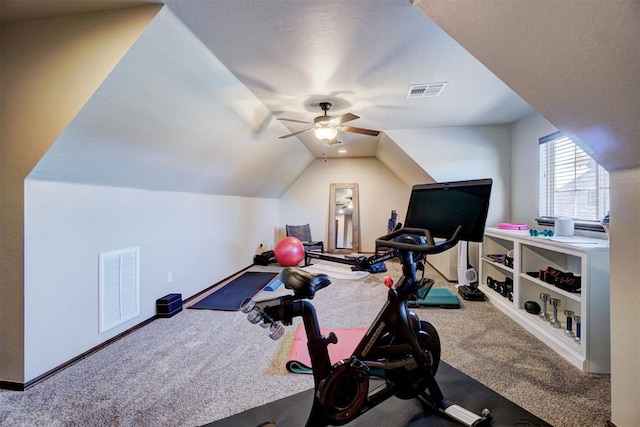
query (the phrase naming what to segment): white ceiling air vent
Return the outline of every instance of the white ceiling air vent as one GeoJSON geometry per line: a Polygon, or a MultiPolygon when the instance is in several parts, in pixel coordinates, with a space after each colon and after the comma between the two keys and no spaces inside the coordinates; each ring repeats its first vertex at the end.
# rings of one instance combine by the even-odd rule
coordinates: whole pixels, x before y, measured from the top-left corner
{"type": "Polygon", "coordinates": [[[440,95],[448,84],[448,82],[437,82],[439,83],[417,84],[411,85],[405,98],[413,98],[436,97],[440,95]]]}

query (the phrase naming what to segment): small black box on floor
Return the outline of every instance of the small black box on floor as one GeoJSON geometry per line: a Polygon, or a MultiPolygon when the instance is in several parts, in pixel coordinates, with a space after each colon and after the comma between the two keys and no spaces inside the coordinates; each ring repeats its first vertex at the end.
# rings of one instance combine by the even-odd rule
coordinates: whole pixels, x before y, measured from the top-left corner
{"type": "Polygon", "coordinates": [[[270,250],[269,250],[255,256],[254,259],[254,264],[256,265],[260,265],[265,266],[276,262],[274,251],[270,250]]]}
{"type": "Polygon", "coordinates": [[[156,300],[156,309],[157,317],[165,318],[169,318],[182,311],[182,294],[169,294],[165,296],[156,300]]]}

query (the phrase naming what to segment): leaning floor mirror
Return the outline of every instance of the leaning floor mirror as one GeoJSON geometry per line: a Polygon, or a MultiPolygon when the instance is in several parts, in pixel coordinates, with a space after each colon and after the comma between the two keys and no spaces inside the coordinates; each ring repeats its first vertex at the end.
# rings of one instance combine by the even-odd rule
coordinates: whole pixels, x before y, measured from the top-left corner
{"type": "Polygon", "coordinates": [[[360,241],[359,218],[359,192],[357,183],[335,183],[330,185],[329,230],[329,253],[347,253],[359,252],[360,241]]]}

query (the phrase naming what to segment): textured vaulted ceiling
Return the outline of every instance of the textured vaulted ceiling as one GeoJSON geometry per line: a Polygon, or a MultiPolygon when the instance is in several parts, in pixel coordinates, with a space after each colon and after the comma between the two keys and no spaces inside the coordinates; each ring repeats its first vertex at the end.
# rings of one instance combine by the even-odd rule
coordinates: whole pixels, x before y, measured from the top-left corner
{"type": "MultiPolygon", "coordinates": [[[[450,25],[446,29],[458,34],[496,69],[513,69],[508,43],[504,39],[498,56],[494,45],[474,43],[468,22],[479,32],[490,21],[477,3],[473,14],[457,20],[455,3],[422,0],[417,7],[407,0],[296,0],[165,0],[162,10],[31,173],[38,178],[166,190],[272,197],[278,197],[316,157],[377,156],[379,140],[386,137],[385,164],[393,165],[393,148],[384,130],[511,123],[535,110],[426,16],[432,13],[450,25]],[[319,101],[333,102],[332,114],[354,113],[362,117],[349,124],[382,131],[380,138],[342,133],[338,134],[348,152],[339,155],[335,147],[326,147],[310,133],[284,140],[277,137],[306,128],[305,124],[275,120],[283,117],[306,121],[320,114],[319,101]],[[436,98],[406,99],[409,84],[449,82],[442,95],[436,98]]],[[[2,0],[2,22],[84,13],[159,1],[80,1],[2,0]]],[[[504,74],[513,86],[536,101],[537,87],[528,87],[524,67],[514,81],[514,74],[504,74]]],[[[496,21],[514,34],[520,23],[505,19],[496,21]]],[[[538,108],[549,107],[548,98],[538,108]]],[[[501,14],[495,5],[492,14],[501,14]]]]}
{"type": "Polygon", "coordinates": [[[165,7],[159,13],[30,174],[31,178],[170,191],[179,191],[246,196],[278,197],[314,158],[296,139],[276,144],[272,142],[287,128],[275,122],[268,128],[256,133],[256,124],[270,114],[262,103],[165,7]]]}
{"type": "MultiPolygon", "coordinates": [[[[380,137],[339,133],[347,154],[339,154],[336,147],[326,147],[310,133],[282,140],[277,137],[306,128],[304,124],[278,121],[279,116],[306,121],[320,114],[319,101],[332,101],[331,115],[351,112],[361,116],[350,125],[378,130],[510,123],[533,111],[525,102],[407,0],[336,1],[166,0],[160,12],[31,173],[32,178],[165,190],[271,197],[279,196],[315,158],[345,156],[359,157],[376,156],[380,137]],[[406,99],[409,84],[449,82],[439,98],[406,99]]],[[[94,12],[96,5],[126,7],[126,2],[61,2],[57,15],[94,12]]],[[[24,10],[12,0],[5,0],[3,8],[5,22],[24,17],[24,10]]],[[[47,3],[49,16],[55,16],[55,10],[47,3]]]]}
{"type": "Polygon", "coordinates": [[[539,113],[579,144],[594,158],[609,171],[640,167],[640,2],[636,0],[549,1],[543,2],[532,0],[510,1],[413,0],[416,5],[435,22],[532,105],[539,113]]]}
{"type": "MultiPolygon", "coordinates": [[[[263,1],[247,0],[199,2],[197,6],[190,2],[166,0],[166,4],[194,33],[276,116],[308,121],[321,114],[318,102],[327,101],[334,103],[330,113],[341,114],[351,112],[362,118],[348,123],[360,127],[383,130],[394,129],[510,123],[532,111],[525,102],[407,0],[327,1],[263,1]],[[445,82],[450,83],[439,98],[406,99],[410,84],[445,82]]],[[[338,138],[343,140],[351,156],[374,156],[378,138],[340,133],[338,138]]],[[[330,156],[336,152],[332,149],[326,150],[311,133],[300,136],[300,140],[319,158],[324,150],[330,156]]],[[[292,132],[307,128],[304,124],[286,123],[292,132]]]]}

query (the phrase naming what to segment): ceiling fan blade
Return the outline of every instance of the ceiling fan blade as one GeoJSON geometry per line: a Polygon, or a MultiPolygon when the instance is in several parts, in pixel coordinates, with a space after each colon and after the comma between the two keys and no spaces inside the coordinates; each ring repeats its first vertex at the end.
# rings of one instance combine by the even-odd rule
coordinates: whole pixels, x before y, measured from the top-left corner
{"type": "Polygon", "coordinates": [[[342,131],[361,134],[372,136],[378,136],[380,133],[380,131],[361,128],[348,126],[341,126],[338,128],[342,131]]]}
{"type": "Polygon", "coordinates": [[[334,117],[329,120],[330,123],[337,125],[350,121],[360,118],[360,117],[354,114],[350,113],[347,113],[340,116],[334,117]]]}
{"type": "Polygon", "coordinates": [[[279,139],[282,139],[294,136],[312,131],[316,128],[310,128],[304,130],[295,132],[287,135],[281,136],[280,135],[279,139]]]}
{"type": "Polygon", "coordinates": [[[276,120],[285,121],[300,123],[309,124],[307,125],[313,124],[313,123],[306,121],[297,120],[293,119],[283,118],[279,118],[276,120]]]}

